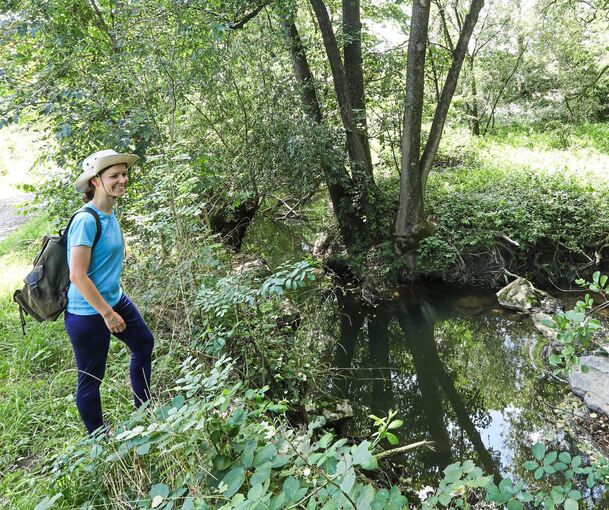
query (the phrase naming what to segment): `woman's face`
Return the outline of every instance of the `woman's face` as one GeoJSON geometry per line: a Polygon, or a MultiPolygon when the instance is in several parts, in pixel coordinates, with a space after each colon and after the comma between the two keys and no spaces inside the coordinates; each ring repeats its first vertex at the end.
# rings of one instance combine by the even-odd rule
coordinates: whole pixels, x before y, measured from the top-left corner
{"type": "Polygon", "coordinates": [[[128,171],[125,164],[121,163],[122,164],[117,164],[107,168],[98,176],[93,180],[99,182],[96,186],[97,190],[102,189],[109,195],[113,197],[122,197],[125,193],[128,180],[128,171]]]}

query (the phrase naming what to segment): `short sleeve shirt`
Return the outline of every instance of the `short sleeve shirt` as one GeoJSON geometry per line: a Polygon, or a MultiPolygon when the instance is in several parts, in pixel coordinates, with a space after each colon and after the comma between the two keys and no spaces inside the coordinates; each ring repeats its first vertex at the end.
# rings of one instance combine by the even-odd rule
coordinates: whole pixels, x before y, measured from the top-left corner
{"type": "MultiPolygon", "coordinates": [[[[92,252],[88,275],[106,302],[112,307],[116,305],[121,297],[120,277],[123,263],[123,242],[120,227],[114,213],[106,214],[90,204],[86,205],[98,213],[101,224],[101,235],[98,242],[92,252]]],[[[67,239],[67,258],[69,267],[71,256],[71,248],[75,246],[92,246],[97,231],[96,220],[92,215],[82,211],[76,215],[69,229],[67,239]]],[[[67,311],[79,315],[93,315],[98,313],[80,293],[75,285],[69,285],[67,311]]]]}

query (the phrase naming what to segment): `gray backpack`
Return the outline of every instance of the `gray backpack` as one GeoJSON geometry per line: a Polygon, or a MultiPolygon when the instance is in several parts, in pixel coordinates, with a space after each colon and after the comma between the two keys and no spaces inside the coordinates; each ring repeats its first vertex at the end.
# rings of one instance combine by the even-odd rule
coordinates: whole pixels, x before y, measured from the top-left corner
{"type": "Polygon", "coordinates": [[[93,242],[92,251],[101,236],[101,224],[99,216],[96,211],[88,207],[82,207],[70,219],[66,228],[59,231],[58,235],[45,236],[42,241],[42,247],[33,263],[34,268],[24,279],[25,284],[23,288],[14,292],[13,299],[18,305],[23,333],[25,334],[25,324],[24,313],[31,316],[39,322],[48,321],[55,321],[65,309],[67,302],[67,291],[70,283],[67,259],[67,235],[72,222],[78,213],[83,212],[91,213],[96,220],[96,235],[93,242]]]}

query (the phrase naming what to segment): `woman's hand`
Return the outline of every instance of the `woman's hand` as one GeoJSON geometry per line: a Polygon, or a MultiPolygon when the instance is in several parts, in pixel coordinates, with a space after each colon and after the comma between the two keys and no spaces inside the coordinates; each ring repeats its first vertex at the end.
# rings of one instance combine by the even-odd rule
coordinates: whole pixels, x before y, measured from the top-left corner
{"type": "Polygon", "coordinates": [[[105,314],[103,317],[106,325],[111,333],[118,333],[122,332],[126,329],[126,325],[122,317],[116,312],[112,309],[111,313],[105,314]]]}

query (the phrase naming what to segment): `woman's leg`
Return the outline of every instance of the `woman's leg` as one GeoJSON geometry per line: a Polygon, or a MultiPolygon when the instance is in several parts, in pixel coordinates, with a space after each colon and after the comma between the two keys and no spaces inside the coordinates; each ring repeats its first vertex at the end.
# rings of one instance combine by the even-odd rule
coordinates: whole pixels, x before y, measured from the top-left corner
{"type": "Polygon", "coordinates": [[[90,434],[104,425],[100,393],[99,389],[104,376],[110,339],[110,334],[100,314],[85,316],[72,314],[65,311],[65,326],[73,348],[78,376],[78,384],[76,394],[76,404],[81,418],[90,434]]]}
{"type": "Polygon", "coordinates": [[[152,334],[135,306],[124,293],[120,300],[114,308],[117,313],[122,317],[126,324],[126,328],[123,332],[113,334],[118,338],[125,343],[129,347],[131,351],[130,374],[135,406],[139,408],[142,404],[150,399],[151,354],[153,349],[154,339],[152,334]]]}

